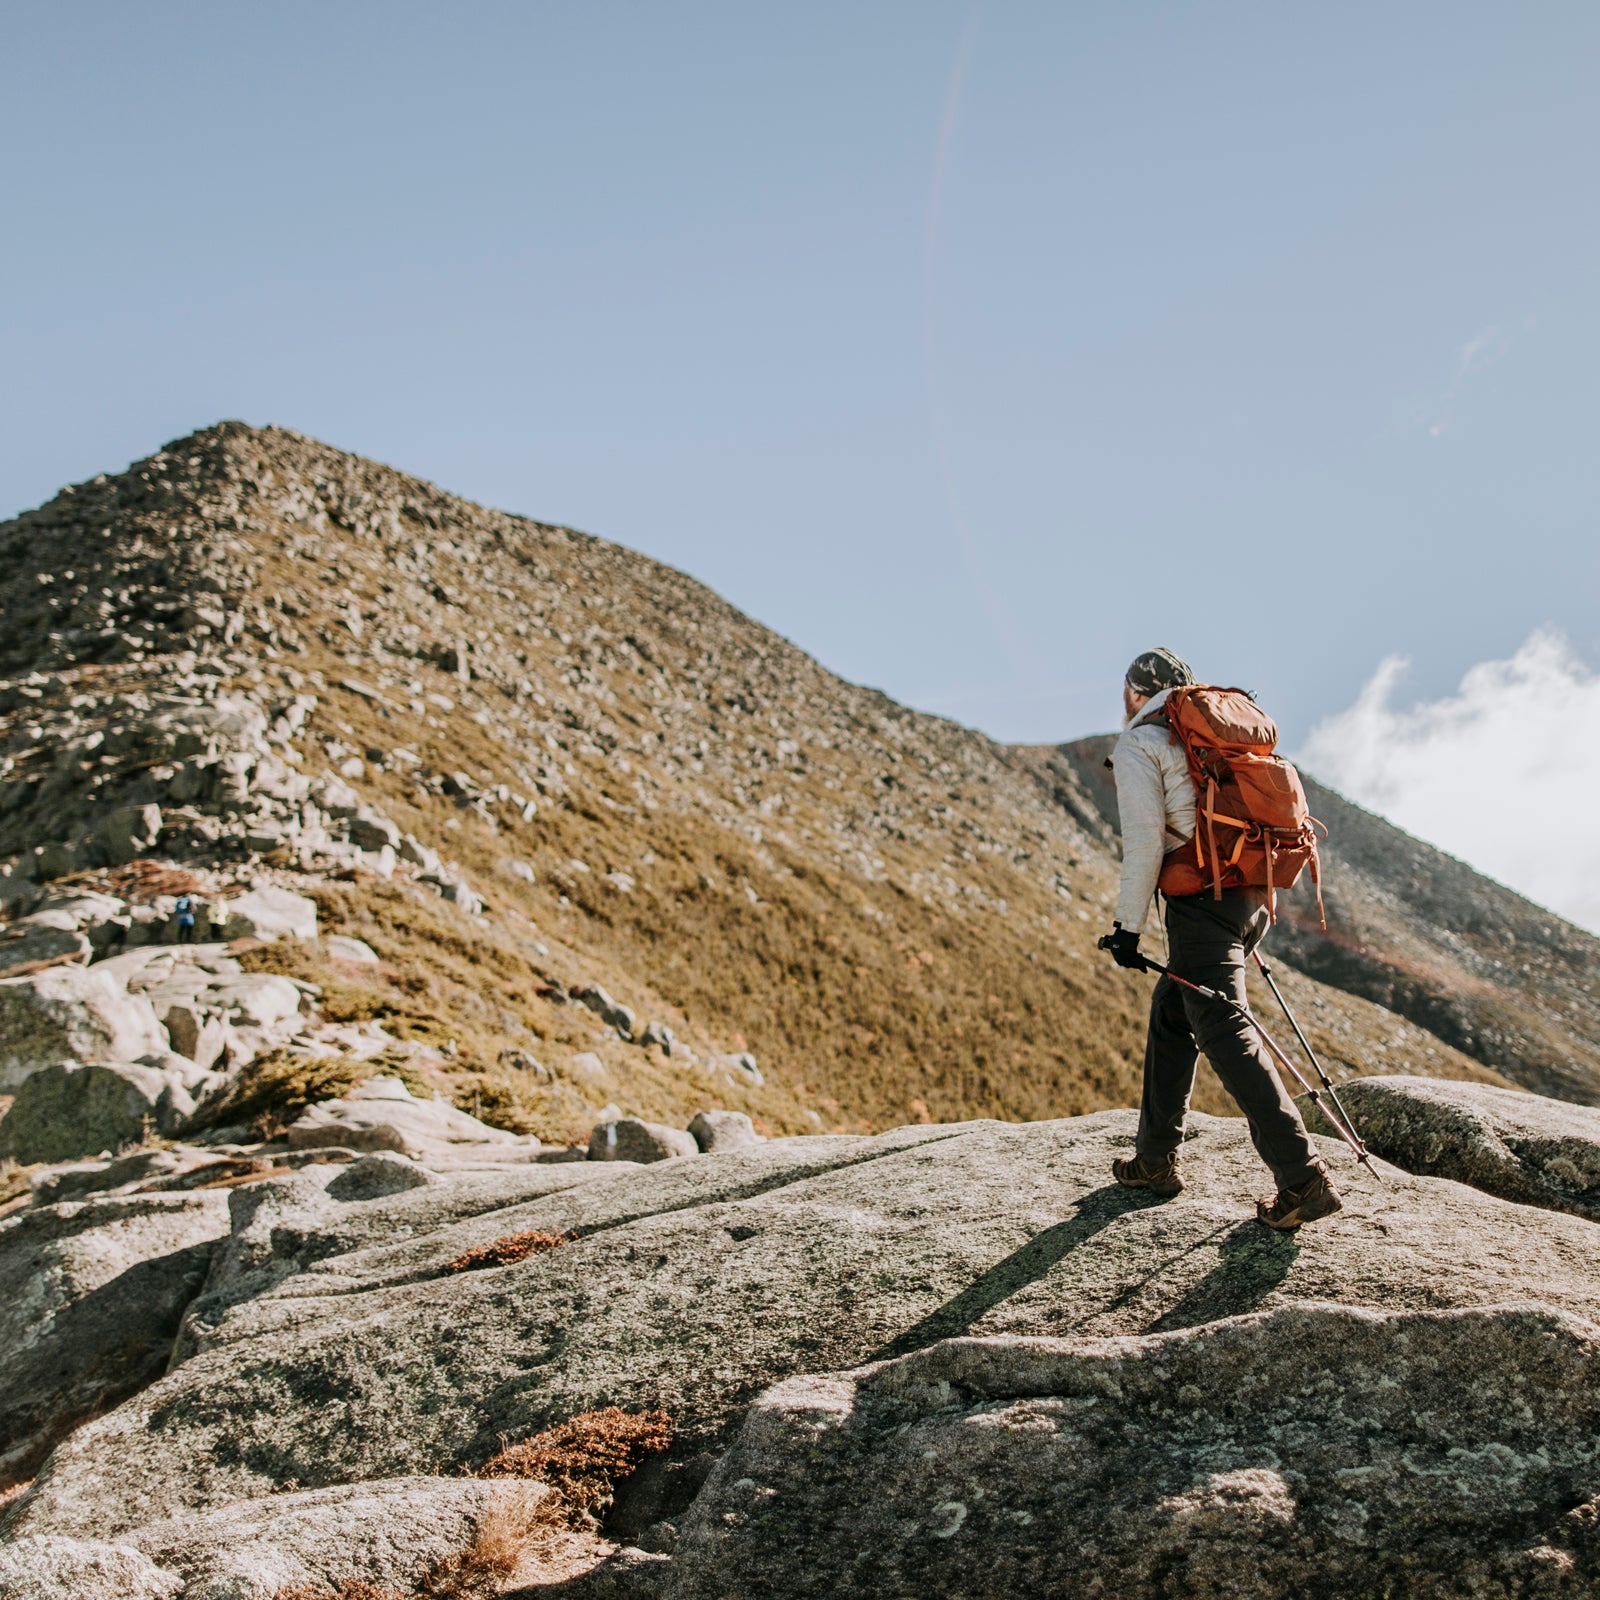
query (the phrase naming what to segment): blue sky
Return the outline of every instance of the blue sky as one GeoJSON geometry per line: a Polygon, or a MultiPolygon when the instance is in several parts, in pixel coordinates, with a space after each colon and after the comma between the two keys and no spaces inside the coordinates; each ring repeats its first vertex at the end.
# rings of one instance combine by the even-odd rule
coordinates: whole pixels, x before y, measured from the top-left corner
{"type": "Polygon", "coordinates": [[[223,416],[286,425],[409,469],[476,498],[606,535],[687,569],[848,676],[1009,739],[1058,739],[1110,725],[1126,659],[1157,640],[1263,695],[1292,742],[1349,705],[1384,657],[1410,658],[1405,695],[1444,696],[1474,663],[1509,658],[1538,627],[1564,631],[1582,665],[1600,662],[1599,229],[1594,174],[1600,150],[1600,8],[1575,4],[806,4],[173,4],[9,3],[1,18],[0,515],[223,416]]]}

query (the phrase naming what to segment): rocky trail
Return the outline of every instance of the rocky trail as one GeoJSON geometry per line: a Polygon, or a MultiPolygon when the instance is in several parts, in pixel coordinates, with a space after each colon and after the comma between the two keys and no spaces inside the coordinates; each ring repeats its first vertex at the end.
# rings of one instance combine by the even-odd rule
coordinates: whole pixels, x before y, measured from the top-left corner
{"type": "Polygon", "coordinates": [[[286,431],[222,423],[0,527],[0,1597],[364,1600],[501,1594],[648,1595],[1583,1595],[1600,1584],[1596,1353],[1600,1332],[1600,943],[1327,793],[1329,940],[1296,902],[1273,939],[1281,977],[1388,1180],[1350,1180],[1343,1214],[1288,1238],[1253,1221],[1263,1174],[1220,1086],[1202,1074],[1182,1196],[1159,1205],[1108,1178],[1131,1133],[1147,982],[1097,957],[1118,864],[1100,744],[1017,750],[841,681],[683,575],[590,536],[493,511],[286,431]]]}
{"type": "MultiPolygon", "coordinates": [[[[1344,1213],[1292,1237],[1259,1228],[1248,1198],[1262,1178],[1239,1121],[1196,1116],[1184,1195],[1164,1205],[1110,1183],[1109,1161],[1130,1139],[1133,1113],[1112,1111],[1048,1123],[910,1126],[881,1135],[790,1138],[657,1163],[584,1161],[438,1174],[396,1152],[319,1163],[219,1192],[125,1191],[35,1207],[0,1226],[0,1275],[49,1269],[57,1302],[30,1335],[54,1348],[31,1371],[88,1370],[115,1350],[118,1317],[151,1299],[132,1261],[203,1274],[162,1377],[66,1436],[8,1512],[0,1592],[275,1597],[295,1582],[424,1593],[449,1539],[398,1544],[376,1499],[470,1547],[505,1481],[483,1476],[507,1445],[613,1409],[670,1417],[671,1444],[613,1482],[580,1557],[530,1535],[504,1593],[695,1595],[1131,1594],[1581,1594],[1600,1580],[1600,1264],[1591,1221],[1380,1162],[1384,1184],[1350,1181],[1344,1213]],[[129,1588],[28,1589],[22,1573],[87,1573],[97,1564],[129,1588]],[[116,1233],[122,1270],[97,1284],[80,1275],[116,1233]],[[372,1518],[355,1541],[328,1537],[335,1515],[372,1518]]],[[[1503,1139],[1542,1123],[1566,1142],[1545,1161],[1544,1180],[1600,1195],[1600,1135],[1572,1133],[1557,1103],[1500,1091],[1511,1112],[1473,1087],[1392,1078],[1371,1084],[1441,1135],[1433,1165],[1470,1176],[1471,1156],[1444,1153],[1464,1117],[1503,1139]]]]}

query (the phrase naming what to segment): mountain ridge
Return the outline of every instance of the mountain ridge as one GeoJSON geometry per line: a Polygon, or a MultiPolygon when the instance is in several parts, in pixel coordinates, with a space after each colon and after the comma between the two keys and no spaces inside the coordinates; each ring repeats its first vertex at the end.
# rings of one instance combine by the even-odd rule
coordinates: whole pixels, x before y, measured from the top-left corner
{"type": "MultiPolygon", "coordinates": [[[[1109,919],[1117,872],[1112,826],[1070,747],[1012,747],[840,679],[684,573],[591,535],[495,511],[288,431],[224,422],[0,525],[0,710],[6,741],[0,847],[12,884],[110,884],[100,841],[112,818],[152,805],[161,815],[148,857],[204,876],[220,896],[258,881],[315,895],[327,930],[365,939],[382,959],[374,972],[326,986],[342,1007],[445,1054],[429,1082],[507,1126],[574,1139],[605,1104],[677,1123],[710,1100],[753,1113],[772,1131],[867,1130],[900,1122],[1053,1116],[1136,1102],[1147,981],[1111,968],[1092,943],[1109,919]],[[683,1050],[645,1049],[575,995],[590,987],[675,1031],[683,1050]]],[[[1336,1073],[1412,1071],[1501,1083],[1520,1062],[1490,1066],[1423,1026],[1339,985],[1356,981],[1331,966],[1328,981],[1286,970],[1289,991],[1336,1073]]],[[[250,961],[318,985],[329,975],[316,953],[279,944],[250,961]]],[[[1196,1105],[1229,1112],[1221,1087],[1203,1076],[1196,1105]]]]}

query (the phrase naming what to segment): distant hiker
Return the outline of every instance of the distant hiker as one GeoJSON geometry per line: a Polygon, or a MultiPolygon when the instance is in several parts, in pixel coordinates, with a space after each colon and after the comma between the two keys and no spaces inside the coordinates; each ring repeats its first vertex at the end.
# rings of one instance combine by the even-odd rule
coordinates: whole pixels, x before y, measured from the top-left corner
{"type": "Polygon", "coordinates": [[[193,898],[188,894],[182,894],[177,899],[175,909],[177,920],[179,942],[187,944],[193,940],[196,920],[193,898]]]}
{"type": "Polygon", "coordinates": [[[1216,744],[1270,751],[1277,730],[1243,691],[1197,688],[1191,668],[1169,649],[1144,651],[1129,667],[1124,684],[1124,724],[1112,756],[1121,823],[1123,860],[1115,926],[1103,943],[1121,967],[1143,969],[1138,943],[1152,897],[1162,889],[1171,973],[1232,997],[1239,1009],[1200,997],[1163,975],[1152,994],[1135,1156],[1112,1163],[1117,1182],[1168,1198],[1183,1189],[1179,1155],[1200,1049],[1248,1120],[1252,1143],[1276,1179],[1277,1196],[1258,1203],[1257,1217],[1272,1228],[1290,1229],[1339,1211],[1342,1203],[1260,1038],[1248,1020],[1244,962],[1270,927],[1274,890],[1288,887],[1314,850],[1285,829],[1284,842],[1238,815],[1259,796],[1239,793],[1238,783],[1275,782],[1262,806],[1287,801],[1290,783],[1303,815],[1303,794],[1288,764],[1264,760],[1242,779],[1221,757],[1216,744]]]}

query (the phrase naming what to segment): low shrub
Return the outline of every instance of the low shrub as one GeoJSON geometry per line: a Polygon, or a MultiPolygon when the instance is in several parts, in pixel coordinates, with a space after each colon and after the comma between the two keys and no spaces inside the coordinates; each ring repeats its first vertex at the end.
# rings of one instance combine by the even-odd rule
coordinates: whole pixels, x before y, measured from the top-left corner
{"type": "Polygon", "coordinates": [[[498,1267],[519,1262],[536,1253],[555,1249],[570,1241],[568,1235],[554,1235],[536,1230],[530,1230],[500,1237],[487,1245],[469,1250],[445,1264],[444,1271],[452,1273],[498,1267]]]}

